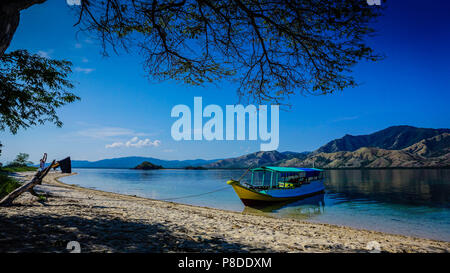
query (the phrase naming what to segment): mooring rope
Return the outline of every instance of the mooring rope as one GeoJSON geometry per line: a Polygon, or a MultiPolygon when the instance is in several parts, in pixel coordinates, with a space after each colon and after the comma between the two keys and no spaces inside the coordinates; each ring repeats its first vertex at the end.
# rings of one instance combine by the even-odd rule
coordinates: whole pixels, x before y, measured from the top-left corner
{"type": "MultiPolygon", "coordinates": [[[[179,199],[196,197],[205,195],[220,191],[227,189],[231,188],[230,187],[228,184],[227,186],[210,191],[198,194],[189,195],[177,197],[171,198],[162,199],[158,199],[158,200],[163,201],[170,201],[179,199]]],[[[250,166],[238,180],[234,180],[240,182],[240,181],[248,172],[252,167],[255,164],[251,164],[250,166]]]]}
{"type": "Polygon", "coordinates": [[[198,194],[189,195],[177,197],[171,198],[162,199],[158,199],[158,200],[163,201],[170,201],[179,199],[195,197],[209,194],[231,188],[228,184],[227,186],[221,188],[206,192],[198,194]]]}

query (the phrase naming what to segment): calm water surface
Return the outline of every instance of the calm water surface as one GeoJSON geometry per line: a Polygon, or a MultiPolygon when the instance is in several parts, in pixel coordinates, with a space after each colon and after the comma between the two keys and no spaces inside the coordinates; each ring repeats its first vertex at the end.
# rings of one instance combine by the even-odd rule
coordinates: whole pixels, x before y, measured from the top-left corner
{"type": "Polygon", "coordinates": [[[62,178],[63,182],[106,191],[134,195],[156,199],[173,199],[174,202],[211,207],[254,214],[266,214],[278,217],[286,217],[325,223],[336,224],[400,234],[450,241],[450,169],[398,170],[332,170],[326,172],[326,193],[290,203],[260,208],[245,207],[231,188],[226,186],[226,181],[231,178],[238,178],[245,172],[241,170],[165,170],[149,171],[118,169],[73,169],[79,174],[62,178]],[[209,194],[202,194],[210,191],[217,191],[209,194]]]}

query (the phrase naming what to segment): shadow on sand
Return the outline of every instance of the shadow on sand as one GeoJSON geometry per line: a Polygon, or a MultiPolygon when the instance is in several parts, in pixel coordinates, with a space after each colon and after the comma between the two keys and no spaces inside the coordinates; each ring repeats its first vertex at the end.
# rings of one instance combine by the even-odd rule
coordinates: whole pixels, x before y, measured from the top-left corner
{"type": "Polygon", "coordinates": [[[103,217],[99,216],[95,219],[90,219],[74,216],[63,216],[37,215],[35,216],[0,216],[0,252],[69,252],[66,248],[68,241],[79,241],[81,248],[81,252],[209,252],[267,252],[271,250],[263,248],[253,248],[242,244],[230,243],[221,238],[204,239],[199,236],[190,237],[182,226],[178,226],[159,224],[151,224],[128,221],[124,221],[118,218],[110,219],[110,215],[103,217]]]}

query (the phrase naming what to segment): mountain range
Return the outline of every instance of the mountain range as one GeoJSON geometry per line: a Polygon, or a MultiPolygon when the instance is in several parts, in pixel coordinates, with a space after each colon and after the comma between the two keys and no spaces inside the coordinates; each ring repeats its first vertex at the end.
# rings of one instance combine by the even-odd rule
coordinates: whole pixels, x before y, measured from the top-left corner
{"type": "Polygon", "coordinates": [[[268,152],[258,152],[234,158],[220,160],[203,166],[209,168],[247,168],[253,166],[275,165],[275,166],[298,167],[339,168],[412,168],[435,167],[450,167],[450,129],[438,129],[418,128],[410,126],[393,126],[368,135],[361,135],[355,136],[349,135],[333,140],[314,151],[301,153],[272,151],[268,152]]]}
{"type": "Polygon", "coordinates": [[[161,165],[165,168],[183,168],[187,166],[199,166],[209,164],[217,161],[217,159],[211,160],[196,159],[192,160],[182,160],[184,161],[176,160],[163,160],[155,158],[149,157],[120,157],[122,158],[102,159],[104,160],[94,161],[72,160],[72,168],[133,168],[145,161],[151,162],[153,164],[157,165],[161,165]]]}
{"type": "Polygon", "coordinates": [[[394,126],[366,135],[348,135],[331,141],[312,152],[294,152],[262,151],[231,158],[216,160],[204,160],[200,159],[179,161],[180,160],[162,160],[154,158],[140,157],[127,157],[101,160],[93,162],[72,160],[72,167],[107,168],[132,168],[144,161],[148,161],[154,164],[161,165],[166,168],[183,168],[187,166],[201,166],[207,168],[245,168],[268,165],[277,166],[304,167],[331,168],[412,168],[435,167],[445,168],[450,167],[450,129],[419,128],[411,126],[394,126]]]}
{"type": "Polygon", "coordinates": [[[357,135],[359,136],[346,135],[342,138],[336,139],[324,145],[315,151],[317,153],[330,153],[342,151],[355,151],[363,147],[375,147],[388,150],[400,150],[406,148],[423,140],[445,133],[450,133],[450,129],[438,129],[418,128],[410,126],[394,126],[366,135],[357,135]]]}

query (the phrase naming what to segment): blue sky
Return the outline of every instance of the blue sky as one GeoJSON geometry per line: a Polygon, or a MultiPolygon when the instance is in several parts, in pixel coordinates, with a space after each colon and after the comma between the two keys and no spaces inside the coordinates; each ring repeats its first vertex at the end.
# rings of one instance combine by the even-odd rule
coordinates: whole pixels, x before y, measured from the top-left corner
{"type": "MultiPolygon", "coordinates": [[[[76,18],[63,0],[49,0],[41,5],[36,5],[22,12],[20,25],[8,50],[24,49],[54,58],[72,60],[74,72],[71,77],[76,84],[74,91],[82,100],[59,109],[58,113],[65,126],[61,128],[48,124],[19,131],[15,136],[6,131],[0,133],[0,139],[4,146],[0,162],[12,161],[18,152],[29,153],[32,161],[38,161],[43,152],[48,152],[50,158],[60,159],[69,155],[74,159],[94,160],[124,156],[149,156],[164,159],[186,159],[203,158],[208,159],[232,157],[260,150],[260,141],[174,141],[170,135],[171,126],[176,119],[170,116],[171,108],[179,103],[193,107],[194,96],[203,96],[203,105],[218,104],[225,110],[225,105],[239,103],[235,91],[237,86],[227,82],[201,87],[195,87],[173,82],[155,83],[146,78],[140,55],[123,53],[103,58],[101,48],[96,39],[77,32],[77,28],[73,27],[76,18]],[[110,148],[105,147],[117,142],[124,143],[133,139],[148,140],[145,145],[132,145],[110,148]]],[[[280,112],[280,140],[279,151],[311,151],[331,140],[347,134],[366,134],[394,125],[408,125],[431,128],[450,128],[450,53],[450,5],[445,1],[430,1],[389,1],[385,15],[374,25],[379,34],[368,41],[375,49],[386,54],[386,59],[376,63],[362,63],[355,67],[354,76],[361,86],[324,96],[295,96],[290,99],[292,110],[280,112]]]]}

